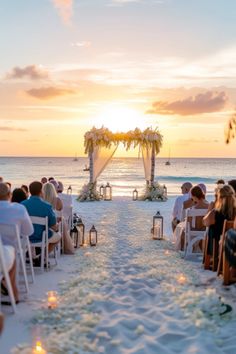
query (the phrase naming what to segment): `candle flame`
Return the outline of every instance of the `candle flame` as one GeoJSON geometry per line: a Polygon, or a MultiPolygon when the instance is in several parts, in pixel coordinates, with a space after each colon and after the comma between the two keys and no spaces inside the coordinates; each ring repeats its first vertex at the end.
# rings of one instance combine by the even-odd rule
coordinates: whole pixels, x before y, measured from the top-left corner
{"type": "Polygon", "coordinates": [[[178,279],[179,284],[184,284],[186,282],[186,278],[183,274],[179,276],[178,279]]]}

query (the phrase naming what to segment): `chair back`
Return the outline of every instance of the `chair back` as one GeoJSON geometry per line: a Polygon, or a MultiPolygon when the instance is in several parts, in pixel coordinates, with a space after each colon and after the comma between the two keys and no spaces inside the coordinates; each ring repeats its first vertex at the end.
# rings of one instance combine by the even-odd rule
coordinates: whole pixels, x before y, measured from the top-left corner
{"type": "Polygon", "coordinates": [[[222,236],[225,236],[225,234],[229,229],[233,228],[234,224],[234,220],[230,221],[232,220],[228,221],[230,220],[225,220],[223,226],[222,232],[222,236]]]}
{"type": "Polygon", "coordinates": [[[0,223],[0,231],[2,238],[2,240],[3,244],[10,245],[19,250],[22,246],[21,245],[20,234],[18,226],[19,225],[11,224],[0,223]]]}
{"type": "MultiPolygon", "coordinates": [[[[186,220],[190,227],[190,229],[194,229],[196,228],[196,224],[197,220],[202,220],[203,218],[207,213],[207,209],[202,209],[190,208],[192,209],[188,209],[186,215],[186,220]]],[[[205,230],[206,229],[204,225],[202,223],[201,228],[201,230],[205,230]]]]}

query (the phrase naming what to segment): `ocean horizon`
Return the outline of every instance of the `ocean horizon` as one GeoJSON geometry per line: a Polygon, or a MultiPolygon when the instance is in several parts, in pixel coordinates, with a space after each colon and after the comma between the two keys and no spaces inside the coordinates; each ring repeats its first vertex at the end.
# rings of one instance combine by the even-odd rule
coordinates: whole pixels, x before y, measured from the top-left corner
{"type": "MultiPolygon", "coordinates": [[[[89,164],[87,157],[78,157],[78,161],[74,161],[74,157],[18,157],[0,157],[0,176],[3,176],[4,180],[13,183],[13,188],[24,184],[28,184],[34,180],[39,180],[44,176],[48,177],[52,176],[57,180],[62,181],[66,189],[70,184],[73,190],[73,194],[77,194],[84,184],[88,182],[89,173],[83,170],[85,166],[89,164]]],[[[236,163],[236,158],[171,158],[171,166],[164,165],[168,158],[162,157],[156,158],[156,168],[155,179],[161,184],[166,184],[169,195],[176,195],[180,193],[180,186],[184,181],[188,181],[193,184],[204,183],[207,187],[208,194],[213,194],[217,179],[223,178],[226,182],[231,179],[235,179],[236,163]]],[[[98,185],[110,182],[113,188],[113,196],[132,196],[133,189],[136,188],[141,193],[145,185],[145,179],[142,158],[132,157],[114,157],[98,179],[98,185]]]]}

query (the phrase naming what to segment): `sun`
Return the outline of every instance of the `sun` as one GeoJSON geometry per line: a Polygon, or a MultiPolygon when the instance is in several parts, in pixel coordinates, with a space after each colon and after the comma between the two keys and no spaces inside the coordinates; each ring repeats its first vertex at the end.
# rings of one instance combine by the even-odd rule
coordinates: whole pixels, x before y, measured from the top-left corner
{"type": "Polygon", "coordinates": [[[112,106],[107,107],[93,120],[93,124],[97,127],[103,126],[109,129],[113,132],[124,132],[135,129],[137,127],[141,129],[145,129],[145,118],[143,114],[134,109],[126,107],[122,107],[114,105],[110,105],[112,106]]]}

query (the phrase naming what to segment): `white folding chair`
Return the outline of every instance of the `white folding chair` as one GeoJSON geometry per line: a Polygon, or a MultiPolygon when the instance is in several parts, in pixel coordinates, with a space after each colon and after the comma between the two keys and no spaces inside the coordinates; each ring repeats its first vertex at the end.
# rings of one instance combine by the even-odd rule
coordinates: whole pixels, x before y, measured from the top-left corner
{"type": "Polygon", "coordinates": [[[64,224],[63,226],[64,221],[63,210],[58,211],[58,210],[55,211],[57,219],[61,220],[58,222],[59,226],[59,231],[62,237],[61,236],[61,241],[58,243],[57,247],[58,253],[59,258],[62,252],[63,254],[64,252],[64,245],[63,230],[64,224]]]}
{"type": "Polygon", "coordinates": [[[187,210],[186,216],[185,241],[185,257],[187,257],[194,254],[195,255],[200,253],[194,252],[193,253],[193,248],[195,244],[201,240],[204,240],[205,238],[206,231],[206,227],[202,226],[201,230],[196,229],[196,218],[199,217],[203,218],[206,214],[207,213],[207,209],[198,209],[192,208],[187,210]]]}
{"type": "MultiPolygon", "coordinates": [[[[10,279],[8,271],[6,265],[3,248],[2,239],[0,234],[0,284],[3,277],[4,277],[6,284],[8,292],[12,307],[14,313],[16,313],[16,304],[10,279]]],[[[1,291],[0,293],[0,301],[1,299],[1,291]]]]}
{"type": "Polygon", "coordinates": [[[31,274],[31,280],[33,284],[35,280],[34,268],[33,267],[33,262],[31,248],[30,242],[28,237],[21,236],[21,243],[23,251],[23,253],[26,265],[26,270],[27,268],[26,255],[28,252],[27,261],[29,261],[29,270],[31,274]]]}
{"type": "Polygon", "coordinates": [[[17,283],[19,283],[19,265],[22,269],[22,270],[26,291],[28,294],[29,290],[28,279],[27,277],[25,259],[23,252],[18,226],[14,224],[8,224],[0,223],[0,232],[2,236],[2,240],[4,244],[12,245],[15,248],[17,257],[16,256],[17,268],[17,283]]]}
{"type": "Polygon", "coordinates": [[[46,262],[46,268],[48,271],[48,217],[44,217],[30,216],[33,225],[40,225],[45,227],[45,229],[42,234],[42,239],[40,242],[34,243],[31,242],[31,247],[35,248],[36,247],[41,248],[41,261],[40,268],[43,273],[44,269],[44,262],[46,262]]]}

